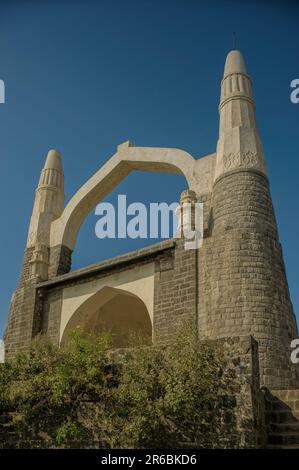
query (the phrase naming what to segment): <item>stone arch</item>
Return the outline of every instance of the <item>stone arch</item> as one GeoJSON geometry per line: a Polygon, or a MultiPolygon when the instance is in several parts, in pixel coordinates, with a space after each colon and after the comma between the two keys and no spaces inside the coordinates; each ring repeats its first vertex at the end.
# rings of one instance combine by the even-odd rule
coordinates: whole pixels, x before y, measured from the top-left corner
{"type": "Polygon", "coordinates": [[[102,331],[108,331],[111,333],[114,347],[125,347],[129,346],[129,342],[132,334],[137,334],[143,338],[147,342],[151,341],[152,337],[152,325],[150,316],[147,308],[141,298],[131,292],[122,289],[111,287],[104,287],[91,296],[80,305],[73,314],[66,325],[62,333],[60,344],[63,345],[67,343],[70,331],[79,326],[86,332],[91,333],[99,333],[102,331]]]}
{"type": "Polygon", "coordinates": [[[50,247],[63,246],[72,251],[74,250],[78,233],[81,225],[89,213],[98,202],[103,198],[126,176],[133,170],[154,171],[173,173],[184,175],[190,189],[197,190],[198,181],[195,175],[195,171],[194,167],[197,162],[189,153],[179,149],[161,148],[133,147],[128,141],[123,144],[118,146],[118,150],[77,192],[70,200],[59,218],[51,223],[50,247]]]}

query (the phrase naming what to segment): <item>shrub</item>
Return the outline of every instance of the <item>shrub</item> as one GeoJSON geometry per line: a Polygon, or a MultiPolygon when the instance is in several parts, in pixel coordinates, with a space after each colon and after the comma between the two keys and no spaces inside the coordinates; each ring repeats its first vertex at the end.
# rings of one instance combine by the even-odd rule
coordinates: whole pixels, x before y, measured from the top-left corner
{"type": "MultiPolygon", "coordinates": [[[[219,412],[219,381],[225,388],[225,382],[232,379],[223,377],[223,363],[218,354],[207,345],[199,343],[191,328],[185,327],[172,343],[165,347],[145,346],[135,341],[135,347],[126,351],[121,361],[110,353],[111,343],[108,333],[97,336],[83,334],[79,328],[72,331],[67,347],[58,349],[44,335],[34,340],[30,355],[20,354],[0,368],[0,406],[2,417],[9,411],[14,413],[16,438],[22,441],[39,441],[41,446],[68,446],[73,441],[82,441],[82,447],[90,445],[112,448],[165,447],[177,447],[205,443],[207,429],[220,427],[222,418],[219,412]]],[[[3,432],[4,417],[0,423],[3,432]]],[[[218,438],[215,432],[215,446],[218,438]]]]}

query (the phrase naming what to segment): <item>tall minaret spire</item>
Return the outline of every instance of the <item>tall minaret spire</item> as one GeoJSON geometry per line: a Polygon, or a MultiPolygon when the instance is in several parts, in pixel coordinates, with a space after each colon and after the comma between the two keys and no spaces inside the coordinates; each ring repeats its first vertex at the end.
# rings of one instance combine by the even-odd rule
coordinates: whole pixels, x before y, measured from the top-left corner
{"type": "Polygon", "coordinates": [[[204,239],[199,258],[201,265],[199,291],[199,331],[202,338],[218,339],[224,337],[250,335],[254,337],[258,344],[260,378],[262,385],[274,389],[296,388],[298,383],[297,369],[290,361],[290,341],[298,336],[295,317],[290,298],[282,254],[266,171],[262,146],[256,124],[255,113],[251,84],[242,55],[238,50],[233,50],[227,56],[221,88],[219,140],[217,146],[215,177],[212,191],[208,236],[204,239]]]}
{"type": "Polygon", "coordinates": [[[48,153],[46,159],[43,169],[41,171],[39,182],[36,189],[34,205],[28,234],[27,247],[34,246],[36,242],[39,242],[49,244],[50,228],[50,223],[61,215],[64,205],[64,177],[60,152],[52,148],[48,153]]]}
{"type": "Polygon", "coordinates": [[[50,229],[52,221],[61,216],[64,206],[64,179],[61,155],[57,150],[52,149],[48,152],[45,163],[41,171],[39,182],[35,191],[35,197],[21,273],[18,286],[12,297],[8,322],[4,337],[7,358],[11,357],[17,352],[23,351],[27,353],[30,349],[32,339],[41,329],[38,294],[36,287],[39,282],[47,280],[49,272],[50,238],[50,229]]]}
{"type": "Polygon", "coordinates": [[[256,124],[255,111],[255,104],[253,98],[251,80],[247,73],[244,61],[241,52],[237,50],[232,50],[227,56],[225,64],[223,79],[221,83],[221,95],[219,108],[220,118],[219,138],[217,146],[217,157],[215,173],[215,180],[224,173],[240,168],[254,168],[266,174],[266,171],[263,150],[256,124]]]}
{"type": "Polygon", "coordinates": [[[39,182],[35,194],[35,198],[33,210],[30,223],[26,249],[34,250],[30,262],[30,278],[36,280],[45,280],[48,276],[49,251],[50,228],[52,221],[61,216],[64,206],[64,177],[60,152],[54,149],[52,149],[48,152],[44,166],[41,172],[39,182]]]}

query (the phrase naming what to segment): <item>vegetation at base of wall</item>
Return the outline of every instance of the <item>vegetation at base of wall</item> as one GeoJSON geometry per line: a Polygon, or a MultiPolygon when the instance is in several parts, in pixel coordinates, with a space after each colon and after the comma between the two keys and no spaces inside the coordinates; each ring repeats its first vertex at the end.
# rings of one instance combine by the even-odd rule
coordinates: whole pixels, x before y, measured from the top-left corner
{"type": "Polygon", "coordinates": [[[214,349],[199,342],[189,327],[185,327],[172,343],[165,347],[145,347],[138,341],[134,348],[124,351],[122,355],[111,352],[111,338],[107,332],[97,336],[83,334],[79,328],[71,333],[67,346],[63,348],[56,347],[44,335],[34,340],[30,356],[21,354],[0,367],[0,436],[5,446],[9,446],[8,435],[21,445],[25,442],[44,447],[68,446],[77,442],[81,447],[96,446],[111,448],[182,447],[193,445],[210,445],[217,447],[225,425],[229,426],[232,433],[233,421],[226,419],[226,407],[224,398],[229,396],[228,391],[232,384],[233,375],[224,368],[224,361],[214,349]]]}

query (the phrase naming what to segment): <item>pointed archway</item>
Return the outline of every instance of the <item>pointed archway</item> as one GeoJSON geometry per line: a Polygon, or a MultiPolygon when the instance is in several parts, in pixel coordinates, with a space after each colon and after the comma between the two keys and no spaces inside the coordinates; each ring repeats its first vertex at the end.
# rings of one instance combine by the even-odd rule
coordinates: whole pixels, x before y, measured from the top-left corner
{"type": "Polygon", "coordinates": [[[93,295],[79,306],[68,322],[63,332],[61,339],[62,346],[67,343],[71,331],[77,327],[81,327],[84,332],[96,334],[106,331],[110,333],[113,346],[117,348],[129,347],[133,335],[140,337],[147,343],[151,342],[152,336],[152,326],[149,313],[143,301],[137,296],[127,291],[111,287],[104,287],[93,295]]]}

